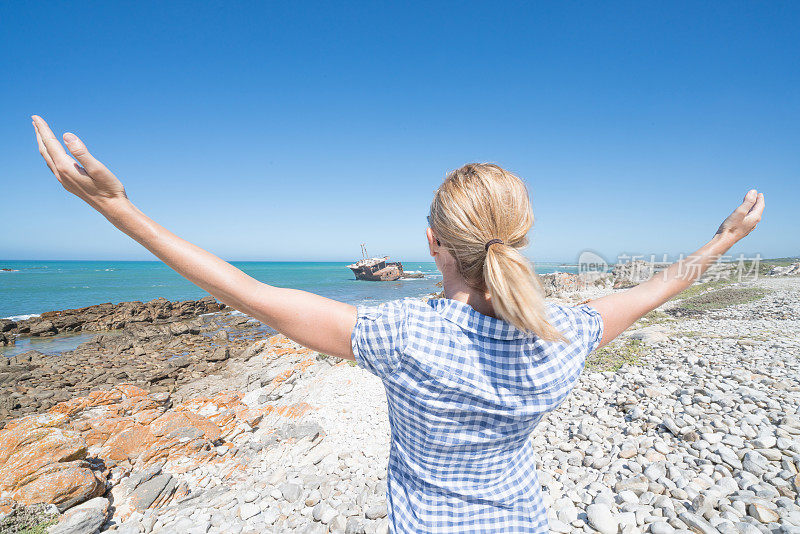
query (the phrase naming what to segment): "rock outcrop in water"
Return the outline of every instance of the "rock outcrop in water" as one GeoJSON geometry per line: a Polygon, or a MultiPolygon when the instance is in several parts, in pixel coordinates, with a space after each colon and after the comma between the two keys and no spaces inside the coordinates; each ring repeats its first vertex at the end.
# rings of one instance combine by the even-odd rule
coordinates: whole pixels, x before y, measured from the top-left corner
{"type": "Polygon", "coordinates": [[[60,333],[84,331],[101,331],[118,329],[136,324],[159,324],[224,309],[225,305],[208,296],[199,300],[171,301],[161,298],[144,303],[138,301],[124,302],[116,304],[106,303],[89,306],[83,308],[44,312],[40,316],[18,321],[0,318],[0,332],[6,336],[16,334],[47,337],[60,333]]]}
{"type": "Polygon", "coordinates": [[[241,358],[253,339],[266,336],[271,331],[262,324],[245,316],[228,313],[217,314],[159,323],[134,322],[128,324],[121,330],[97,335],[74,350],[51,355],[32,350],[10,358],[0,357],[0,428],[10,418],[39,412],[74,397],[88,394],[92,389],[107,388],[125,382],[156,392],[171,392],[182,384],[222,369],[229,358],[241,358]]]}

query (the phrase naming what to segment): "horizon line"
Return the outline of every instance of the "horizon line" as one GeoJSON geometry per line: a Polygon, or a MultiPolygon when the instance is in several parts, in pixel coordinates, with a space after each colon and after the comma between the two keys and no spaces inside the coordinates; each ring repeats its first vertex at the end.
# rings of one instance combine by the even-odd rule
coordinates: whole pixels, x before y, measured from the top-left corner
{"type": "MultiPolygon", "coordinates": [[[[62,259],[58,258],[38,259],[0,258],[0,262],[89,262],[93,261],[124,262],[137,262],[160,263],[167,265],[161,259],[111,259],[107,258],[89,259],[62,259]]],[[[304,259],[300,260],[294,259],[268,260],[270,259],[222,259],[227,262],[248,262],[271,263],[352,263],[354,260],[322,260],[304,259]]],[[[800,260],[800,256],[778,256],[774,257],[760,257],[759,261],[794,260],[800,260]]],[[[558,263],[564,265],[578,265],[578,262],[573,261],[555,260],[535,260],[528,258],[533,263],[558,263]]],[[[401,260],[410,263],[436,263],[432,260],[401,260]]],[[[739,261],[735,257],[727,261],[739,261]]],[[[637,261],[639,259],[649,261],[645,258],[636,257],[637,261]]],[[[746,258],[745,259],[750,260],[753,258],[746,258]]]]}
{"type": "MultiPolygon", "coordinates": [[[[0,263],[5,262],[82,262],[97,261],[120,262],[139,262],[162,263],[166,265],[162,260],[156,259],[111,259],[107,258],[89,259],[63,259],[59,258],[33,259],[28,258],[24,259],[15,258],[9,259],[4,259],[0,258],[0,263]]],[[[351,263],[356,260],[341,260],[287,259],[229,259],[221,258],[227,262],[250,262],[273,263],[351,263]]],[[[568,265],[577,265],[575,261],[551,260],[530,260],[534,263],[558,263],[568,265]]],[[[400,260],[398,261],[409,263],[435,263],[432,259],[426,260],[400,260]]]]}

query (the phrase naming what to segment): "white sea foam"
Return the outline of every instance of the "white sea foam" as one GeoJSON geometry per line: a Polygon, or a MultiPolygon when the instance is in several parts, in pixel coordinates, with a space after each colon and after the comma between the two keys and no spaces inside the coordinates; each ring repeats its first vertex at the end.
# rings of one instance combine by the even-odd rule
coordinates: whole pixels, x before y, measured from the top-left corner
{"type": "Polygon", "coordinates": [[[225,310],[210,312],[199,314],[198,317],[212,316],[224,314],[236,315],[243,316],[247,316],[246,314],[238,310],[235,310],[231,308],[226,308],[225,310]]]}
{"type": "Polygon", "coordinates": [[[40,316],[40,314],[23,314],[21,315],[15,315],[6,317],[3,319],[9,319],[15,321],[20,321],[40,316]]]}

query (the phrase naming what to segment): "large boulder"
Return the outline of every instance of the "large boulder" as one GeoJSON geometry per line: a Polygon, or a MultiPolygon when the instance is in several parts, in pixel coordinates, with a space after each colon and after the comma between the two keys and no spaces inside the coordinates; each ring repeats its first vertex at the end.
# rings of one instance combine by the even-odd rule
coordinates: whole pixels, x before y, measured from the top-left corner
{"type": "Polygon", "coordinates": [[[59,510],[63,511],[90,498],[104,494],[106,490],[106,483],[102,473],[92,470],[86,462],[71,462],[63,464],[52,464],[49,471],[38,475],[36,479],[13,492],[12,496],[15,500],[26,504],[35,503],[48,503],[55,504],[59,510]]]}
{"type": "Polygon", "coordinates": [[[43,414],[34,415],[15,420],[7,424],[4,431],[0,432],[0,468],[4,465],[11,456],[46,436],[51,430],[66,422],[68,418],[62,414],[43,414]]]}
{"type": "Polygon", "coordinates": [[[55,326],[52,321],[46,320],[41,320],[37,322],[30,325],[30,336],[46,336],[53,335],[58,332],[55,326]]]}
{"type": "Polygon", "coordinates": [[[547,297],[558,296],[578,291],[585,288],[585,283],[578,274],[560,272],[550,273],[539,276],[541,284],[547,297]]]}
{"type": "Polygon", "coordinates": [[[109,506],[109,500],[101,497],[96,497],[87,501],[82,504],[68,510],[62,515],[58,524],[48,529],[48,534],[93,534],[97,533],[105,522],[108,514],[109,506]]]}
{"type": "Polygon", "coordinates": [[[668,332],[663,328],[656,326],[639,329],[628,336],[630,339],[639,340],[645,343],[650,344],[665,342],[669,340],[668,332]]]}
{"type": "Polygon", "coordinates": [[[132,507],[137,510],[144,510],[150,507],[163,495],[169,496],[174,492],[176,485],[176,481],[172,475],[166,473],[155,476],[143,483],[133,490],[130,496],[130,503],[132,507]]]}
{"type": "Polygon", "coordinates": [[[656,271],[656,263],[641,260],[635,260],[628,262],[615,264],[612,268],[613,286],[615,289],[633,287],[651,278],[656,271]]]}
{"type": "Polygon", "coordinates": [[[577,274],[561,272],[550,273],[538,276],[546,297],[557,297],[572,293],[593,287],[609,287],[611,283],[611,275],[607,273],[590,271],[577,274]]]}
{"type": "Polygon", "coordinates": [[[785,266],[772,266],[770,270],[767,274],[770,276],[785,276],[800,275],[800,262],[796,262],[785,266]]]}
{"type": "Polygon", "coordinates": [[[65,509],[84,500],[102,494],[105,490],[105,479],[103,475],[92,470],[84,460],[87,455],[87,445],[79,432],[58,428],[69,420],[65,414],[42,414],[29,416],[9,423],[0,433],[0,492],[9,492],[13,499],[24,504],[49,503],[58,505],[59,509],[65,509]]]}
{"type": "Polygon", "coordinates": [[[217,348],[211,352],[207,353],[205,359],[210,362],[217,362],[227,360],[230,356],[230,350],[227,346],[223,346],[217,348]]]}

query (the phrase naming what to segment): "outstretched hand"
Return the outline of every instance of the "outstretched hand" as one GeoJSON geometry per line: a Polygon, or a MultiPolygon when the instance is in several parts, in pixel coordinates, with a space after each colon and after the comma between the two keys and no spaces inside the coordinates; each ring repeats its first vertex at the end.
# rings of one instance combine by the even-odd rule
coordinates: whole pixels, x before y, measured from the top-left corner
{"type": "Polygon", "coordinates": [[[74,158],[66,152],[47,124],[41,117],[34,115],[32,119],[36,133],[39,150],[47,165],[66,190],[82,199],[101,212],[116,201],[128,199],[123,185],[107,168],[90,154],[81,140],[73,134],[65,132],[63,139],[67,148],[74,158]]]}
{"type": "Polygon", "coordinates": [[[734,244],[752,232],[761,219],[765,204],[764,195],[751,189],[745,196],[741,205],[734,210],[723,222],[712,239],[705,245],[693,253],[673,264],[658,275],[628,290],[604,296],[588,303],[600,313],[603,321],[603,337],[599,346],[604,346],[649,312],[655,309],[688,287],[727,252],[734,244]]]}
{"type": "Polygon", "coordinates": [[[351,344],[351,335],[356,319],[356,310],[354,306],[299,290],[279,288],[262,283],[216,256],[180,238],[145,215],[128,200],[123,185],[106,167],[91,156],[83,143],[74,134],[66,133],[63,138],[71,156],[65,150],[41,116],[32,116],[40,152],[50,169],[65,189],[87,202],[119,229],[141,244],[171,268],[224,303],[261,321],[301,344],[323,353],[354,360],[351,344]]]}
{"type": "Polygon", "coordinates": [[[731,244],[740,240],[753,231],[761,219],[765,204],[764,195],[753,189],[746,194],[741,205],[730,214],[720,226],[716,233],[719,236],[723,239],[731,241],[731,244]]]}

